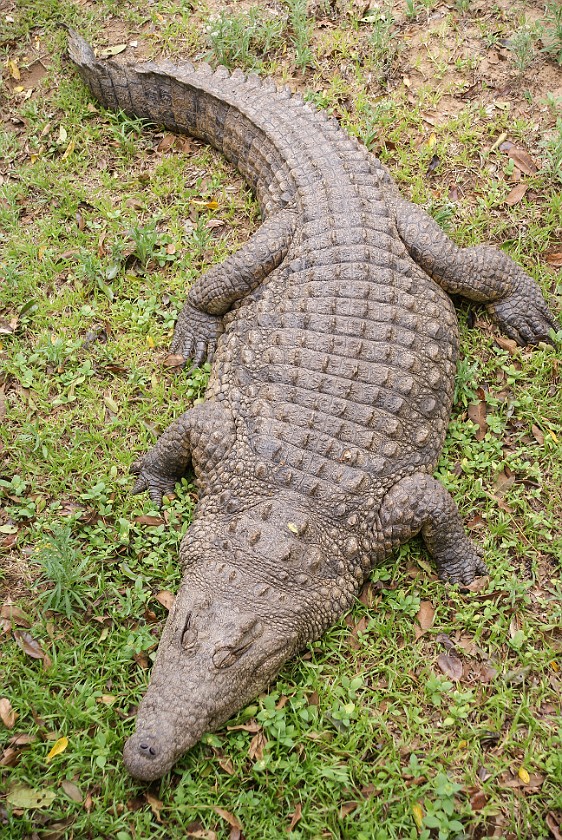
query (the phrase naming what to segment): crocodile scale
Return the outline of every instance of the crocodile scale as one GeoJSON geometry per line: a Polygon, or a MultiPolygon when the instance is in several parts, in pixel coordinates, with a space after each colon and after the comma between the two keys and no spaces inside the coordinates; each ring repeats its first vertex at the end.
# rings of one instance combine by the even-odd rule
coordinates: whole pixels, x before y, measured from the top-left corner
{"type": "Polygon", "coordinates": [[[98,60],[84,39],[71,31],[68,53],[100,103],[209,142],[236,166],[255,191],[265,221],[239,251],[201,276],[191,288],[176,327],[172,351],[196,362],[214,360],[205,402],[185,412],[166,430],[152,450],[133,464],[137,493],[146,489],[158,504],[192,464],[200,490],[196,513],[179,551],[184,577],[164,630],[150,684],[138,712],[136,730],[125,746],[125,763],[133,775],[146,781],[160,776],[206,732],[217,727],[264,689],[288,658],[334,623],[350,606],[372,567],[420,532],[443,580],[467,583],[487,569],[466,534],[453,499],[432,475],[440,455],[451,409],[458,344],[457,320],[448,292],[484,303],[502,328],[520,344],[543,340],[556,325],[536,283],[502,252],[488,246],[458,249],[424,211],[402,198],[383,165],[331,119],[286,90],[238,71],[164,62],[133,65],[98,60]]]}

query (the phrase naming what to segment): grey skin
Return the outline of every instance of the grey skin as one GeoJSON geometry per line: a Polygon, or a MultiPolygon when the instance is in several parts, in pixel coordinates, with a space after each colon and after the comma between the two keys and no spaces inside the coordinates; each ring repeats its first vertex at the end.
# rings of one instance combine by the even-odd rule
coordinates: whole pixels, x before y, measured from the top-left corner
{"type": "Polygon", "coordinates": [[[131,470],[139,477],[134,492],[148,491],[157,504],[192,464],[199,487],[199,503],[179,553],[184,577],[162,637],[149,688],[139,708],[135,733],[125,745],[125,763],[133,776],[147,781],[161,776],[204,733],[219,726],[269,684],[287,658],[321,634],[348,609],[371,570],[401,544],[420,532],[443,580],[465,584],[486,571],[479,552],[465,534],[454,500],[433,476],[450,416],[458,342],[457,318],[447,292],[483,303],[506,333],[520,343],[536,343],[558,327],[536,283],[502,252],[487,246],[459,250],[424,211],[403,199],[382,165],[333,121],[270,82],[224,70],[166,63],[133,65],[98,60],[82,38],[71,32],[68,53],[101,104],[208,141],[233,162],[254,189],[265,219],[262,226],[236,254],[201,276],[190,289],[175,330],[172,351],[194,360],[215,359],[205,403],[182,414],[131,470]]]}

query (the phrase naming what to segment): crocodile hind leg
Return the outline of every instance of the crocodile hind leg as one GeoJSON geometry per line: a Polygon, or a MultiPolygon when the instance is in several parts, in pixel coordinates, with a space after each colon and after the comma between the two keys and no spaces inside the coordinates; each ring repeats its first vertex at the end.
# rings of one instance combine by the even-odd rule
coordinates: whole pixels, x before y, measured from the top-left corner
{"type": "Polygon", "coordinates": [[[232,418],[228,411],[216,403],[208,402],[194,407],[182,415],[170,425],[147,454],[136,460],[130,468],[130,472],[139,477],[132,491],[133,495],[148,490],[151,500],[160,507],[164,495],[173,491],[176,483],[180,480],[192,462],[201,489],[204,489],[212,469],[222,461],[235,440],[235,430],[232,418]]]}
{"type": "Polygon", "coordinates": [[[549,330],[560,328],[545,301],[538,285],[526,272],[503,252],[491,246],[457,247],[446,235],[435,221],[421,208],[403,199],[385,169],[381,168],[378,172],[387,188],[387,201],[393,212],[399,235],[413,260],[448,293],[461,295],[472,300],[483,303],[505,333],[520,344],[535,343],[548,338],[549,330]]]}
{"type": "Polygon", "coordinates": [[[479,551],[466,535],[456,504],[447,490],[434,478],[426,474],[419,473],[400,479],[385,496],[379,515],[383,538],[395,548],[404,543],[420,532],[428,549],[435,561],[440,578],[451,582],[469,584],[477,575],[486,574],[487,570],[479,551]]]}
{"type": "Polygon", "coordinates": [[[287,254],[296,226],[296,214],[290,210],[282,210],[264,222],[255,234],[234,254],[199,277],[189,292],[186,303],[178,318],[171,348],[172,352],[194,360],[197,366],[205,360],[212,361],[218,338],[222,329],[222,317],[234,303],[254,290],[280,264],[287,254]]]}

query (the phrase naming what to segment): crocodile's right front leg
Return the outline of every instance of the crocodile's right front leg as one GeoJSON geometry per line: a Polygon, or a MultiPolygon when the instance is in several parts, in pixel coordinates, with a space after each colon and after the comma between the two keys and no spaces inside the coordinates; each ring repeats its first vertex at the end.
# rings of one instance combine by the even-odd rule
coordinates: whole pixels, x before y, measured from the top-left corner
{"type": "Polygon", "coordinates": [[[160,507],[162,503],[162,496],[174,491],[175,484],[184,476],[191,461],[202,489],[213,467],[222,461],[235,440],[235,426],[228,410],[214,402],[208,402],[194,407],[183,414],[168,427],[150,451],[132,464],[130,471],[139,477],[132,491],[135,494],[148,490],[151,499],[160,507]]]}
{"type": "Polygon", "coordinates": [[[233,303],[257,288],[266,276],[278,267],[287,254],[296,226],[296,213],[291,210],[283,210],[266,220],[254,235],[233,255],[201,276],[190,290],[186,303],[177,320],[171,351],[187,359],[192,358],[197,366],[205,360],[212,361],[218,338],[222,330],[222,317],[233,303]]]}

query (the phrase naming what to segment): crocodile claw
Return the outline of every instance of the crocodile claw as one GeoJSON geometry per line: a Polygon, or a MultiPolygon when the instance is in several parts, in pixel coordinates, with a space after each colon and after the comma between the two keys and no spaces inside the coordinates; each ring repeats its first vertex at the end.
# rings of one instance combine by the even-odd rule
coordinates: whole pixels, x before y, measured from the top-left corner
{"type": "Polygon", "coordinates": [[[515,291],[502,300],[488,305],[488,309],[502,329],[510,338],[516,341],[519,345],[536,344],[541,341],[550,342],[549,333],[552,329],[556,331],[561,328],[545,303],[537,286],[533,285],[529,288],[515,291]]]}
{"type": "Polygon", "coordinates": [[[143,466],[143,459],[138,459],[130,466],[130,473],[138,476],[137,480],[130,492],[134,495],[147,491],[151,500],[160,510],[163,502],[163,496],[174,492],[176,478],[152,472],[147,469],[143,466]]]}
{"type": "Polygon", "coordinates": [[[186,360],[191,359],[196,367],[200,366],[206,361],[212,363],[218,339],[222,331],[222,317],[200,311],[187,302],[177,319],[174,336],[171,346],[171,353],[183,356],[186,360]]]}

